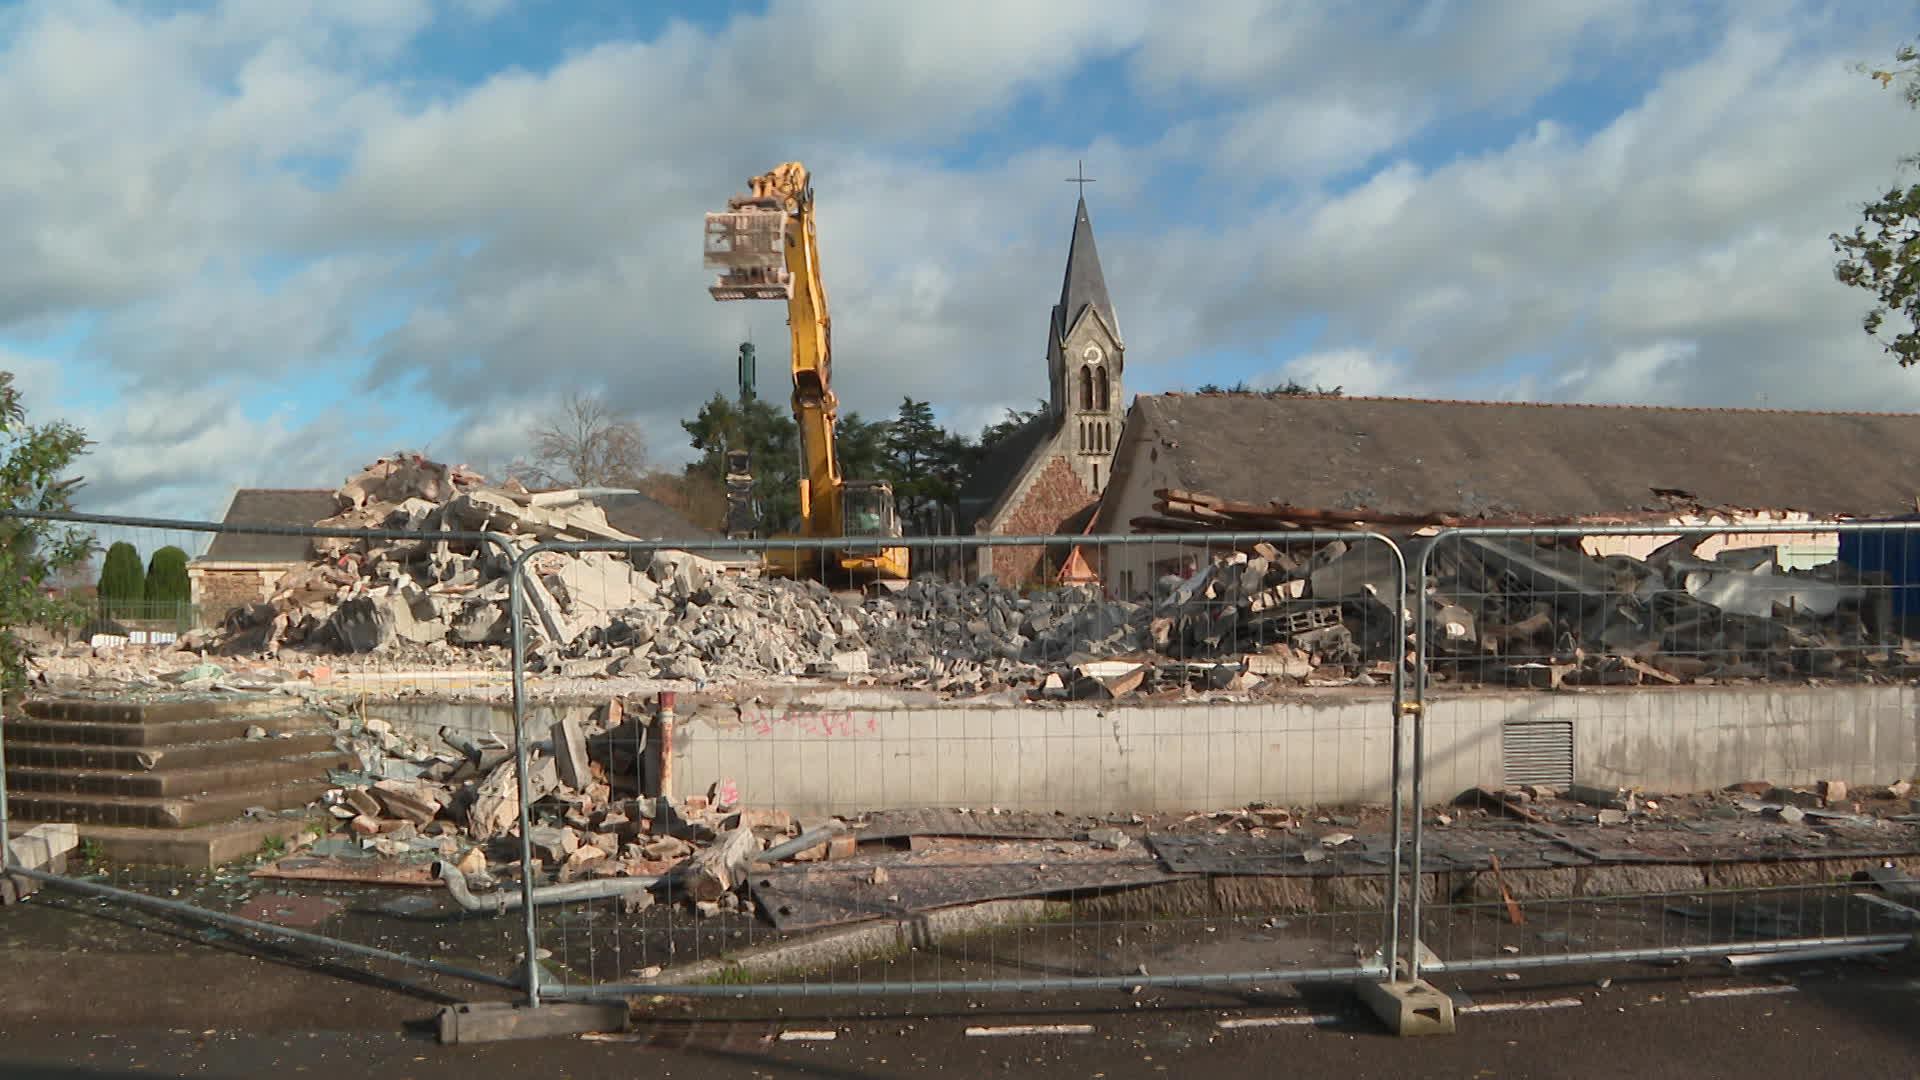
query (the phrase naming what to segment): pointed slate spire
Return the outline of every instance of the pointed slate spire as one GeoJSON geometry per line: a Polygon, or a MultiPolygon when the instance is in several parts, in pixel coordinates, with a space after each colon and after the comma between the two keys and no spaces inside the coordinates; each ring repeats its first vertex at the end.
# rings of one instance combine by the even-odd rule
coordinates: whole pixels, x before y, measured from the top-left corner
{"type": "Polygon", "coordinates": [[[1078,200],[1075,222],[1063,283],[1060,303],[1057,311],[1060,321],[1055,334],[1063,337],[1091,305],[1117,337],[1119,330],[1101,266],[1086,204],[1083,197],[1078,200]]]}

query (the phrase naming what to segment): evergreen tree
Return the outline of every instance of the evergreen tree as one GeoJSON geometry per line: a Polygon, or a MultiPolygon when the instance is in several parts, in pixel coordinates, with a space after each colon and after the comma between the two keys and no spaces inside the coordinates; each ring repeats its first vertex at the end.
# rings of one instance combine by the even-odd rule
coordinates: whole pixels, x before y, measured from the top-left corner
{"type": "Polygon", "coordinates": [[[142,613],[145,587],[145,575],[136,549],[129,542],[117,541],[109,548],[106,555],[98,587],[98,596],[102,615],[109,618],[136,617],[142,613]]]}
{"type": "MultiPolygon", "coordinates": [[[[761,534],[798,531],[798,481],[800,469],[797,425],[789,414],[758,397],[737,403],[716,392],[693,419],[681,421],[694,449],[701,451],[701,457],[686,468],[689,484],[700,488],[723,488],[726,450],[744,449],[750,452],[754,494],[761,511],[761,534]]],[[[719,520],[702,522],[717,528],[719,520]]]]}
{"type": "Polygon", "coordinates": [[[1009,408],[1002,419],[982,429],[975,453],[975,458],[983,456],[1001,441],[1028,424],[1046,414],[1049,407],[1046,401],[1037,401],[1034,409],[1020,410],[1009,408]]]}
{"type": "Polygon", "coordinates": [[[191,602],[191,589],[188,571],[188,558],[185,551],[178,547],[169,545],[158,549],[150,559],[146,571],[143,594],[150,617],[172,617],[191,602]]]}
{"type": "Polygon", "coordinates": [[[930,403],[905,397],[887,435],[887,450],[891,468],[890,476],[901,516],[908,521],[930,520],[937,512],[952,507],[972,463],[973,448],[964,436],[952,433],[937,424],[930,403]]]}
{"type": "Polygon", "coordinates": [[[893,480],[895,475],[893,466],[891,425],[884,421],[868,422],[857,412],[849,412],[836,423],[836,439],[841,475],[849,481],[893,480]]]}

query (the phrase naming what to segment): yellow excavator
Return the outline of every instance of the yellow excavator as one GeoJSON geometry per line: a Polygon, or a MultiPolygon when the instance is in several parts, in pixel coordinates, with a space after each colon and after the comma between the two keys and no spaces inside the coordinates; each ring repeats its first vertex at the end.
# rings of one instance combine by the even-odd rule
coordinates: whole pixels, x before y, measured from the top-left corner
{"type": "MultiPolygon", "coordinates": [[[[891,487],[885,480],[849,481],[842,476],[835,445],[838,400],[831,386],[830,318],[819,265],[811,178],[804,165],[791,161],[749,181],[749,195],[730,197],[727,211],[705,215],[705,264],[719,272],[709,291],[715,300],[786,300],[792,345],[792,405],[800,436],[803,473],[798,483],[802,538],[900,538],[902,532],[891,487]]],[[[897,586],[910,578],[906,547],[869,543],[836,549],[773,550],[766,553],[766,570],[773,575],[818,579],[833,584],[897,586]]]]}

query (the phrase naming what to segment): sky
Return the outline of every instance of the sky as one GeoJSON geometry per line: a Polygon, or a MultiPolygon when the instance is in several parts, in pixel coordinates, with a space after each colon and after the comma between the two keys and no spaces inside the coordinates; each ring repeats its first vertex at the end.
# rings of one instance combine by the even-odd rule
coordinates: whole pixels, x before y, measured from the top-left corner
{"type": "Polygon", "coordinates": [[[1900,370],[1858,326],[1870,297],[1835,283],[1830,233],[1849,230],[1920,144],[1920,115],[1860,72],[1920,33],[1910,2],[1387,0],[1366,4],[1207,0],[1205,19],[1152,0],[645,4],[602,0],[248,0],[152,3],[27,0],[0,11],[0,369],[13,372],[33,420],[70,419],[92,437],[79,503],[94,512],[218,519],[235,487],[331,487],[377,456],[401,448],[494,471],[527,452],[531,431],[570,392],[596,392],[643,424],[654,460],[669,466],[690,456],[679,420],[734,384],[736,344],[757,343],[763,396],[783,397],[784,306],[709,300],[700,217],[780,161],[801,160],[813,171],[842,409],[887,416],[909,395],[967,432],[1046,395],[1045,332],[1067,253],[1079,167],[1124,340],[1128,396],[1216,384],[1301,382],[1378,395],[1850,410],[1920,410],[1920,371],[1900,370]]]}

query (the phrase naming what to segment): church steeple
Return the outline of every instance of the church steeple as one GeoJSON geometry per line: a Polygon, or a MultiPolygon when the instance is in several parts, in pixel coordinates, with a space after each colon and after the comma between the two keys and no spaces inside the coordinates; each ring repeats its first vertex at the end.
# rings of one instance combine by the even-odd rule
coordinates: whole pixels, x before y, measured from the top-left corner
{"type": "Polygon", "coordinates": [[[1119,330],[1105,281],[1086,204],[1083,196],[1078,201],[1074,226],[1057,314],[1059,336],[1064,337],[1090,306],[1106,321],[1108,329],[1118,338],[1119,330]]]}
{"type": "Polygon", "coordinates": [[[1078,199],[1059,301],[1052,309],[1048,330],[1047,357],[1053,417],[1061,451],[1068,455],[1083,486],[1097,494],[1110,476],[1112,455],[1125,409],[1123,387],[1124,349],[1084,196],[1078,199]]]}

